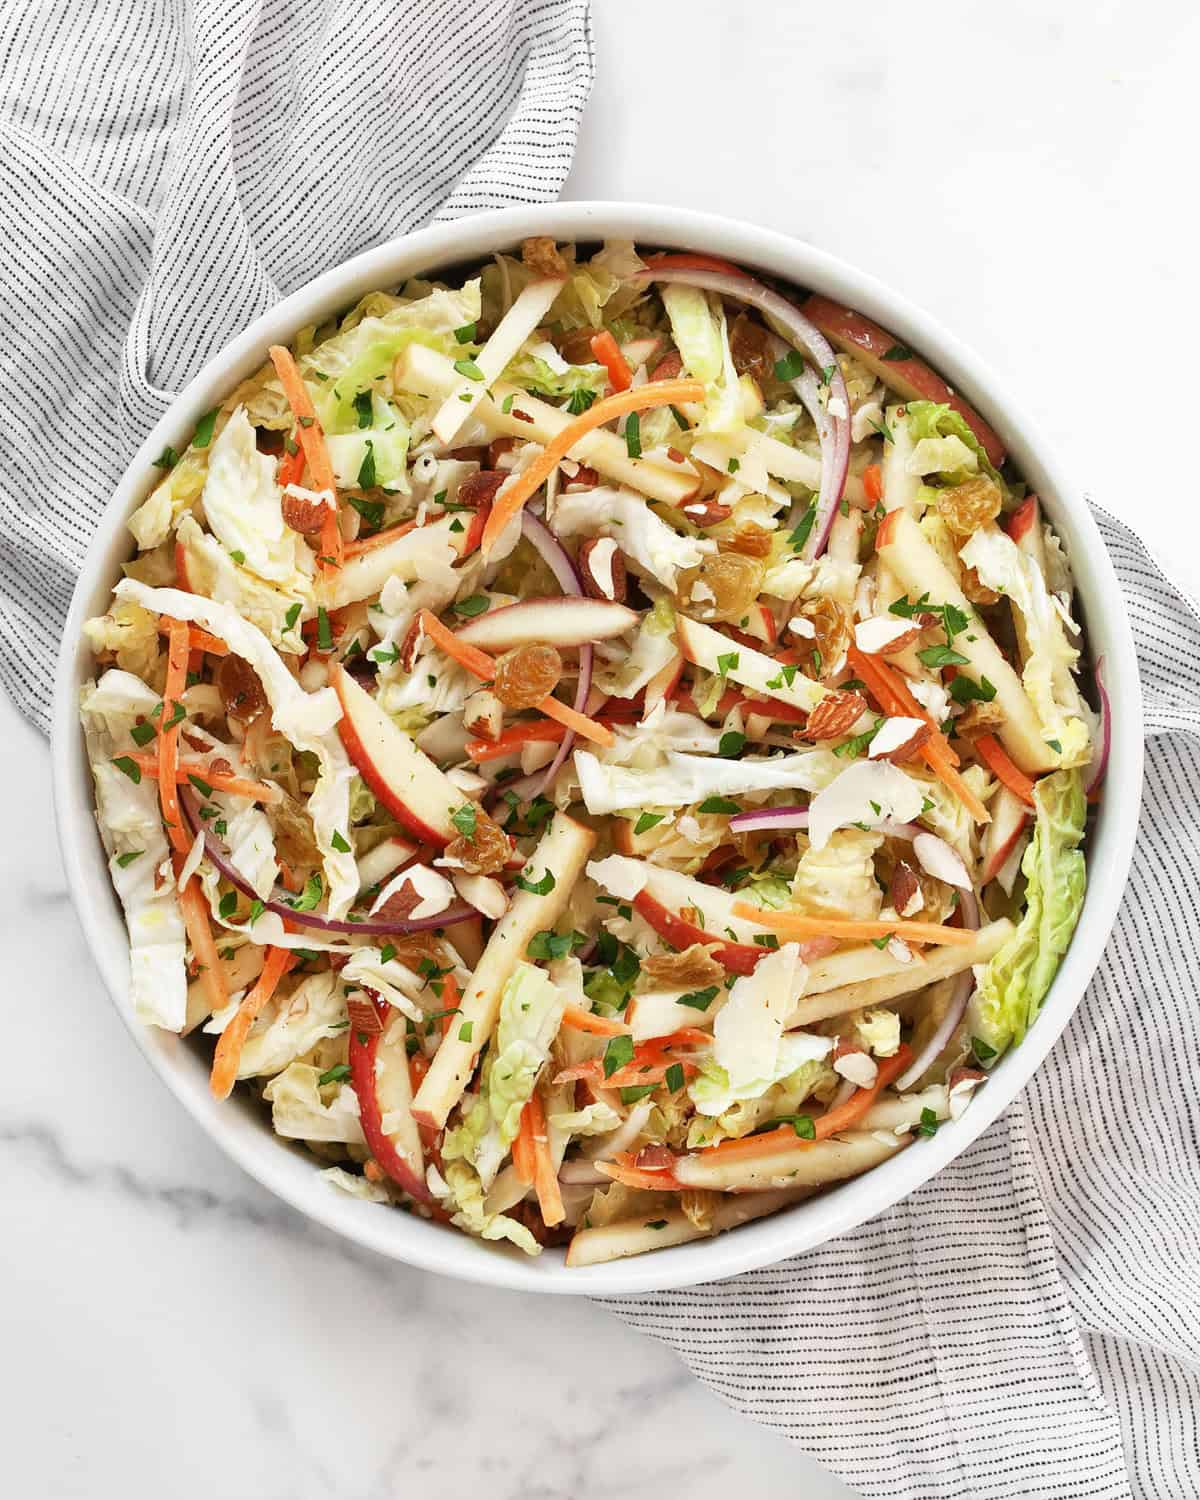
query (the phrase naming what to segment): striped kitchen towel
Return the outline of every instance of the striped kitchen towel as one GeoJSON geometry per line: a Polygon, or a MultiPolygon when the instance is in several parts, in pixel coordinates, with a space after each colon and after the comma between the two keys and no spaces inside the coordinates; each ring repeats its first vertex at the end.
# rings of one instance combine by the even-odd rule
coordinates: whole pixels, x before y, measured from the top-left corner
{"type": "Polygon", "coordinates": [[[75,576],[95,525],[132,453],[184,383],[237,333],[283,295],[360,250],[437,219],[557,197],[569,168],[593,72],[587,0],[23,0],[0,8],[0,680],[30,719],[47,731],[54,659],[75,576]]]}
{"type": "Polygon", "coordinates": [[[1124,903],[1097,974],[1072,1022],[1020,1100],[962,1156],[891,1211],[816,1251],[770,1268],[699,1288],[605,1301],[633,1326],[673,1346],[702,1381],[737,1409],[783,1434],[867,1496],[916,1500],[1197,1500],[1200,1484],[1200,1006],[1200,616],[1126,527],[1096,512],[1132,615],[1145,701],[1146,773],[1139,839],[1124,903]]]}

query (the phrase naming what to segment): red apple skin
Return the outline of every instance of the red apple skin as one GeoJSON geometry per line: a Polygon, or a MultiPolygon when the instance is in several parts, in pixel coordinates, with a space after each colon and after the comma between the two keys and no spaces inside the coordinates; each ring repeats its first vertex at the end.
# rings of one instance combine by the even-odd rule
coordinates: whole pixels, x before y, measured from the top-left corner
{"type": "Polygon", "coordinates": [[[1036,496],[1031,495],[1025,499],[1009,517],[1006,526],[1008,534],[1013,541],[1019,543],[1038,522],[1038,501],[1036,496]]]}
{"type": "Polygon", "coordinates": [[[339,663],[331,663],[329,681],[337,693],[344,712],[337,725],[339,735],[349,757],[374,795],[415,838],[440,850],[455,836],[453,832],[434,828],[425,822],[399,798],[377,770],[366,749],[352,720],[347,704],[345,685],[347,675],[339,663]]]}
{"type": "Polygon", "coordinates": [[[479,548],[491,510],[491,505],[483,505],[473,512],[470,520],[466,527],[459,549],[459,557],[463,558],[479,548]]]}
{"type": "Polygon", "coordinates": [[[186,563],[186,553],[182,542],[176,541],[174,555],[176,574],[176,585],[182,592],[194,592],[191,586],[186,563]]]}
{"type": "Polygon", "coordinates": [[[352,1028],[348,1038],[348,1053],[351,1083],[359,1102],[360,1121],[365,1139],[373,1157],[383,1171],[405,1191],[423,1203],[432,1203],[432,1197],[423,1179],[418,1177],[384,1131],[375,1083],[376,1073],[375,1066],[381,1034],[356,1033],[352,1028]]]}
{"type": "Polygon", "coordinates": [[[992,464],[998,468],[1004,462],[1006,451],[999,437],[969,404],[953,392],[929,366],[919,359],[888,361],[884,357],[899,341],[860,314],[815,293],[803,305],[802,311],[818,329],[844,351],[858,357],[882,380],[905,400],[927,399],[940,404],[948,404],[962,416],[979,440],[992,464]]]}
{"type": "Polygon", "coordinates": [[[985,885],[995,879],[1027,825],[1030,814],[1024,803],[1006,788],[1002,787],[992,808],[993,819],[985,833],[983,865],[980,874],[980,885],[985,885]]]}
{"type": "Polygon", "coordinates": [[[670,698],[677,686],[682,676],[685,664],[683,657],[679,655],[675,660],[660,671],[647,685],[644,691],[645,712],[653,707],[659,700],[670,698]]]}
{"type": "MultiPolygon", "coordinates": [[[[634,908],[662,938],[676,948],[684,949],[696,943],[714,945],[713,935],[669,910],[644,890],[637,895],[632,904],[634,908]]],[[[759,946],[716,940],[714,956],[727,972],[743,975],[752,974],[759,961],[771,950],[759,946]]]]}

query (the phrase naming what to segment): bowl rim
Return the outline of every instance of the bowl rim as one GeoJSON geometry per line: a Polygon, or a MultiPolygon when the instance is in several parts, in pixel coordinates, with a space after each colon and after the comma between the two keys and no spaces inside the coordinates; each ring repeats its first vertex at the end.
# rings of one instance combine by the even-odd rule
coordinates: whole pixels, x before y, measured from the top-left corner
{"type": "Polygon", "coordinates": [[[1132,632],[1115,570],[1088,506],[1033,423],[981,359],[925,312],[866,272],[802,240],[732,218],[644,203],[581,200],[493,211],[422,229],[359,253],[285,297],[218,352],[171,403],[134,455],[101,517],[82,564],[68,613],[55,677],[51,737],[54,804],[59,841],[73,903],[111,999],[137,1044],[163,1082],[214,1141],[260,1184],[321,1225],[391,1259],[481,1284],[554,1294],[620,1296],[714,1281],[809,1251],[894,1206],[970,1146],[1024,1088],[1071,1018],[1096,967],[1116,916],[1131,861],[1139,811],[1143,758],[1141,698],[1132,632]],[[268,344],[289,341],[297,328],[375,288],[391,286],[414,274],[470,264],[529,235],[548,233],[563,241],[628,238],[643,244],[709,251],[851,304],[917,350],[979,409],[1008,445],[1022,471],[1045,500],[1071,560],[1093,650],[1101,646],[1114,713],[1108,779],[1123,795],[1103,802],[1089,846],[1089,888],[1078,927],[1035,1026],[1020,1045],[1001,1060],[962,1118],[855,1180],[729,1234],[599,1266],[567,1270],[558,1251],[534,1259],[431,1224],[409,1213],[389,1213],[331,1190],[311,1157],[286,1148],[249,1109],[216,1105],[181,1039],[138,1023],[127,1005],[128,941],[94,828],[91,789],[77,716],[78,689],[92,666],[80,626],[109,596],[118,561],[131,550],[123,522],[156,476],[153,457],[186,438],[199,416],[263,361],[268,344]]]}

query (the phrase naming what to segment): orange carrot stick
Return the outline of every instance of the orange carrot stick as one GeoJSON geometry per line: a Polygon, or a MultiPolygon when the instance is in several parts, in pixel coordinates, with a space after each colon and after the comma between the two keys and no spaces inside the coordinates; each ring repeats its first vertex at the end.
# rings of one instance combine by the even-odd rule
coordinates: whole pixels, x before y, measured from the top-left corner
{"type": "Polygon", "coordinates": [[[565,1212],[550,1152],[546,1119],[542,1101],[535,1089],[521,1118],[529,1117],[532,1146],[533,1183],[544,1223],[550,1227],[562,1222],[565,1212]]]}
{"type": "MultiPolygon", "coordinates": [[[[175,785],[188,783],[193,775],[214,789],[273,805],[282,800],[282,793],[279,787],[230,774],[212,770],[201,761],[186,760],[176,762],[175,785]]],[[[127,757],[145,773],[160,773],[160,758],[151,751],[131,752],[127,757]]]]}
{"type": "MultiPolygon", "coordinates": [[[[220,655],[228,654],[229,648],[225,642],[198,626],[188,624],[190,650],[220,655]]],[[[158,626],[160,633],[169,634],[172,621],[166,616],[160,617],[158,626]]]]}
{"type": "Polygon", "coordinates": [[[537,720],[519,722],[506,730],[495,740],[478,739],[466,742],[465,752],[469,758],[477,763],[481,763],[505,756],[527,744],[540,742],[555,743],[560,742],[566,731],[566,726],[560,723],[537,720]]]}
{"type": "MultiPolygon", "coordinates": [[[[177,778],[179,724],[161,730],[157,760],[162,815],[172,847],[181,852],[187,852],[191,841],[183,825],[178,802],[177,778]]],[[[168,662],[163,701],[163,724],[169,723],[175,712],[175,707],[185,688],[190,644],[188,624],[172,620],[168,637],[168,662]]]]}
{"type": "Polygon", "coordinates": [[[533,1183],[536,1173],[533,1145],[533,1119],[530,1105],[528,1101],[521,1112],[518,1134],[512,1145],[512,1163],[518,1177],[522,1182],[533,1183]]]}
{"type": "Polygon", "coordinates": [[[579,1006],[568,1004],[564,1009],[562,1024],[572,1029],[591,1034],[609,1037],[628,1034],[631,1028],[619,1022],[584,1010],[579,1006]]]}
{"type": "Polygon", "coordinates": [[[412,520],[376,533],[372,536],[345,543],[343,550],[345,560],[376,550],[392,542],[416,528],[417,522],[412,520]]]}
{"type": "Polygon", "coordinates": [[[606,368],[613,391],[622,391],[631,387],[632,375],[611,331],[603,330],[591,338],[590,346],[595,359],[606,368]]]}
{"type": "Polygon", "coordinates": [[[971,930],[924,922],[899,920],[842,920],[803,916],[799,914],[758,907],[745,902],[736,902],[732,910],[737,915],[784,934],[801,937],[828,936],[847,941],[879,939],[886,936],[895,936],[933,945],[970,945],[975,935],[971,930]]]}
{"type": "MultiPolygon", "coordinates": [[[[444,652],[482,681],[491,681],[495,678],[496,664],[492,657],[467,643],[444,625],[429,610],[423,610],[420,619],[422,629],[444,652]]],[[[615,740],[609,729],[549,695],[537,704],[539,711],[563,724],[585,738],[602,745],[611,745],[615,740]]]]}
{"type": "Polygon", "coordinates": [[[882,488],[881,467],[877,464],[871,464],[864,469],[862,475],[863,488],[867,499],[873,504],[877,503],[882,497],[882,488]]]}
{"type": "MultiPolygon", "coordinates": [[[[228,1002],[228,991],[223,970],[211,928],[209,907],[197,877],[193,876],[179,893],[180,907],[188,937],[211,1010],[215,1013],[223,1009],[228,1002]]],[[[174,862],[177,876],[183,864],[183,856],[177,853],[174,862]]]]}
{"type": "Polygon", "coordinates": [[[322,428],[297,366],[289,350],[277,345],[269,348],[269,354],[297,423],[297,434],[317,491],[327,491],[334,496],[334,505],[327,508],[320,535],[321,556],[333,567],[341,566],[343,554],[336,499],[336,483],[322,428]]]}
{"type": "Polygon", "coordinates": [[[875,1082],[868,1088],[860,1088],[841,1105],[829,1110],[814,1119],[814,1135],[811,1141],[799,1137],[790,1124],[762,1134],[724,1142],[705,1149],[700,1153],[707,1161],[719,1154],[723,1160],[742,1160],[808,1145],[831,1137],[857,1123],[873,1104],[881,1091],[906,1068],[912,1057],[911,1048],[902,1043],[895,1055],[879,1062],[875,1082]]]}
{"type": "Polygon", "coordinates": [[[271,998],[280,980],[296,962],[296,955],[287,949],[269,947],[260,977],[241,1003],[235,1016],[219,1037],[210,1076],[210,1090],[216,1098],[223,1099],[228,1097],[234,1085],[243,1047],[254,1020],[271,998]]]}
{"type": "Polygon", "coordinates": [[[598,401],[568,424],[546,446],[533,463],[498,491],[482,537],[481,547],[485,557],[500,536],[529,499],[577,443],[590,432],[619,416],[653,407],[702,401],[705,393],[703,383],[687,380],[654,382],[622,391],[598,401]]]}
{"type": "Polygon", "coordinates": [[[974,742],[979,755],[1001,782],[1019,798],[1030,806],[1035,806],[1034,793],[1035,783],[1014,764],[998,740],[993,735],[983,735],[974,742]]]}

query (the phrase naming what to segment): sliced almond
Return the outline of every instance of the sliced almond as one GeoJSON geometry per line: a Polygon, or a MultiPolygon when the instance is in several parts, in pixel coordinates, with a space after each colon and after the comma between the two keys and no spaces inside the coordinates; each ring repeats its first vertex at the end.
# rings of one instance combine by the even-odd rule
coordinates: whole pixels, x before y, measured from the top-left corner
{"type": "Polygon", "coordinates": [[[827,694],[811,712],[803,732],[803,738],[813,741],[828,740],[848,734],[867,707],[866,701],[862,695],[854,691],[848,692],[835,691],[827,694]]]}
{"type": "Polygon", "coordinates": [[[889,897],[890,903],[900,918],[905,919],[912,917],[920,910],[923,903],[922,893],[919,879],[914,869],[906,861],[900,860],[895,865],[889,889],[889,897]]]}
{"type": "Polygon", "coordinates": [[[627,595],[627,578],[625,561],[614,538],[596,537],[587,540],[580,550],[578,561],[583,591],[590,597],[624,603],[627,595]]]}
{"type": "Polygon", "coordinates": [[[896,764],[911,759],[929,739],[932,733],[932,727],[923,719],[897,716],[886,719],[871,741],[868,750],[868,757],[873,760],[886,759],[896,764]]]}
{"type": "Polygon", "coordinates": [[[855,643],[859,650],[868,655],[887,655],[901,651],[913,643],[921,633],[920,623],[892,616],[871,616],[855,625],[855,643]]]}

